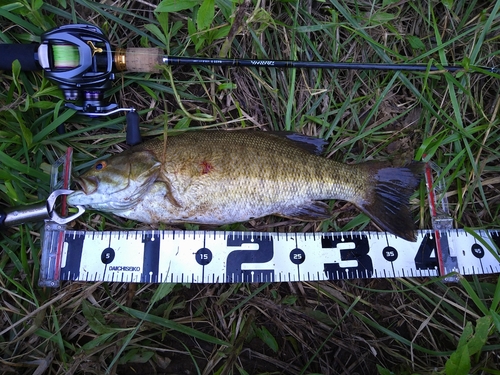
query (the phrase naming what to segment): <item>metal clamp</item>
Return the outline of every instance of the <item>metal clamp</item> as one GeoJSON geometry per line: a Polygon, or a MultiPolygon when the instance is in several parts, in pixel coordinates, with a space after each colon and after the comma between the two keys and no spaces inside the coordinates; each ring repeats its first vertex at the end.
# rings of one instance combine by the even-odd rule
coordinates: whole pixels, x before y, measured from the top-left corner
{"type": "Polygon", "coordinates": [[[74,192],[73,190],[65,189],[61,189],[53,191],[47,200],[47,205],[50,215],[50,220],[51,220],[59,224],[66,224],[74,220],[83,214],[85,210],[83,206],[77,206],[78,212],[73,215],[63,218],[58,215],[54,209],[56,200],[59,196],[64,195],[68,195],[74,192]]]}
{"type": "Polygon", "coordinates": [[[10,227],[29,222],[36,222],[46,220],[50,220],[62,225],[67,224],[83,214],[86,210],[81,206],[77,206],[78,212],[73,215],[64,218],[59,216],[55,210],[56,201],[59,196],[71,194],[74,191],[66,189],[60,189],[52,192],[45,203],[36,204],[25,206],[21,206],[8,209],[3,212],[0,212],[0,227],[10,227]]]}

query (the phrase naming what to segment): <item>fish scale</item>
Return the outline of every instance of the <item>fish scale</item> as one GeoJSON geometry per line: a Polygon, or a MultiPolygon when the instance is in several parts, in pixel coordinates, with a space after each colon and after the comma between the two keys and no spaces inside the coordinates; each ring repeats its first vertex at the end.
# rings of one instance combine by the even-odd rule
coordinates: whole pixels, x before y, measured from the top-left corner
{"type": "MultiPolygon", "coordinates": [[[[261,136],[267,134],[252,132],[218,132],[212,131],[187,133],[186,135],[169,138],[163,170],[165,179],[171,182],[176,200],[192,207],[199,201],[207,203],[214,202],[216,206],[233,206],[237,210],[261,204],[268,204],[272,206],[261,209],[279,213],[284,206],[294,205],[298,206],[312,200],[328,199],[333,196],[347,201],[363,188],[348,181],[360,181],[354,168],[348,169],[342,164],[311,154],[287,140],[276,136],[261,136]],[[205,160],[214,167],[209,174],[202,173],[202,164],[205,160]],[[344,183],[340,184],[338,176],[343,176],[344,183]],[[196,145],[197,151],[193,152],[192,145],[196,145]]],[[[163,140],[156,139],[142,146],[158,155],[163,155],[163,140]]],[[[210,205],[212,210],[217,208],[210,205]]]]}
{"type": "Polygon", "coordinates": [[[369,162],[352,165],[343,164],[317,155],[311,151],[312,138],[293,134],[239,130],[235,131],[196,131],[168,137],[166,143],[160,139],[153,139],[106,160],[104,169],[100,163],[78,179],[83,189],[68,196],[68,204],[115,213],[119,216],[151,224],[181,222],[218,225],[244,221],[269,215],[275,215],[309,221],[329,219],[331,212],[324,200],[339,199],[351,202],[368,215],[377,225],[405,239],[414,240],[413,222],[408,207],[409,198],[419,184],[423,170],[423,163],[414,163],[398,168],[389,167],[387,163],[369,162]]]}

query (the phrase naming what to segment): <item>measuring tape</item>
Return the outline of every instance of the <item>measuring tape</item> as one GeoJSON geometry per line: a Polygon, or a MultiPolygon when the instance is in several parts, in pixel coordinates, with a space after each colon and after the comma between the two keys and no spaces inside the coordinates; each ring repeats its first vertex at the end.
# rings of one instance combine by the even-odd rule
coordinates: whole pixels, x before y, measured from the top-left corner
{"type": "MultiPolygon", "coordinates": [[[[500,232],[496,230],[470,231],[452,229],[452,220],[449,216],[447,202],[440,185],[434,186],[431,169],[428,163],[426,178],[434,230],[419,231],[416,242],[410,242],[385,232],[309,233],[286,233],[162,230],[126,231],[83,231],[67,230],[65,226],[51,221],[46,221],[43,239],[39,286],[57,287],[61,281],[168,283],[222,283],[312,281],[367,278],[420,277],[443,276],[445,281],[457,281],[457,275],[488,274],[500,272],[500,232]],[[443,197],[436,206],[436,193],[443,197]]],[[[52,171],[52,186],[57,187],[57,181],[62,180],[67,185],[71,154],[57,160],[52,171]]]]}
{"type": "Polygon", "coordinates": [[[95,282],[100,281],[119,282],[166,283],[218,283],[312,281],[367,278],[443,276],[454,271],[463,275],[500,273],[500,259],[495,249],[500,245],[500,235],[498,231],[480,231],[468,233],[463,230],[439,231],[420,231],[414,244],[385,232],[307,233],[227,232],[219,231],[109,231],[95,232],[66,230],[56,223],[47,223],[45,232],[44,245],[43,265],[39,285],[54,287],[62,280],[95,282]],[[453,263],[444,267],[444,274],[440,272],[438,252],[438,241],[447,241],[447,256],[453,263]]]}

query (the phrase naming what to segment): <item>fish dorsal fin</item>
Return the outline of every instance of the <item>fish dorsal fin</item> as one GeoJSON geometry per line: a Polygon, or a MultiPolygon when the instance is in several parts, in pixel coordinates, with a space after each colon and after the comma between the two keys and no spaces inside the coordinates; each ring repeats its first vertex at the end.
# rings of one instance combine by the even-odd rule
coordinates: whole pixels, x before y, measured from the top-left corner
{"type": "Polygon", "coordinates": [[[287,140],[291,141],[298,147],[313,154],[319,155],[322,154],[328,142],[323,139],[291,132],[283,131],[271,131],[265,133],[271,134],[278,137],[287,139],[287,140]]]}

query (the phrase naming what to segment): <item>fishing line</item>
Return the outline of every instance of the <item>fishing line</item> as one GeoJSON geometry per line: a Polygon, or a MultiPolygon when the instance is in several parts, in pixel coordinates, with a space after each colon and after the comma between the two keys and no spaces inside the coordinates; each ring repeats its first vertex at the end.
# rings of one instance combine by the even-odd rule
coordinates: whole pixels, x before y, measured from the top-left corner
{"type": "Polygon", "coordinates": [[[80,60],[80,55],[78,49],[74,45],[68,44],[55,44],[51,46],[53,55],[54,67],[58,69],[71,69],[79,66],[80,60]]]}

